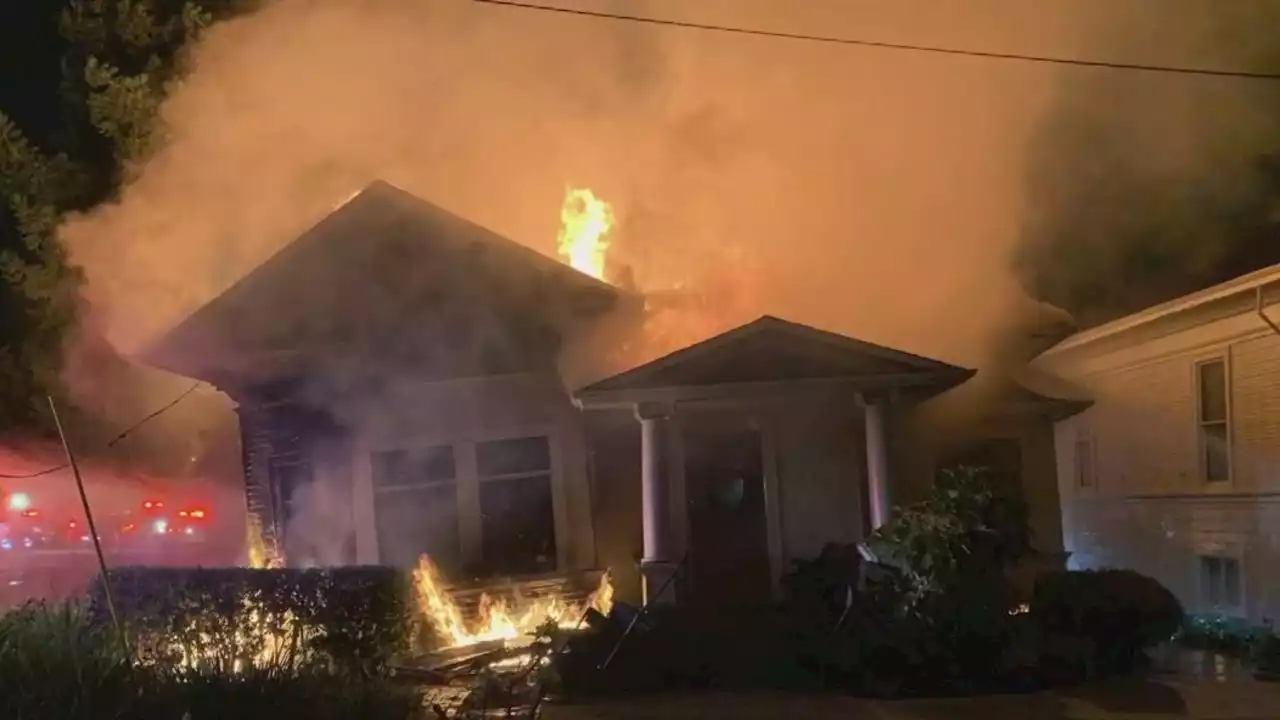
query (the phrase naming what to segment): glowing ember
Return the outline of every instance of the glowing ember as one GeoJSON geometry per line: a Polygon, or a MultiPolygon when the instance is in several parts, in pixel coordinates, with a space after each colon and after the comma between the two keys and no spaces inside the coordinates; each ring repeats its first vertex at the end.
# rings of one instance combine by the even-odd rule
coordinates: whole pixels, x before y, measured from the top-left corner
{"type": "Polygon", "coordinates": [[[437,569],[427,556],[422,555],[413,577],[419,608],[448,646],[456,647],[489,641],[513,641],[535,634],[539,627],[550,621],[563,628],[572,629],[578,625],[587,606],[607,615],[612,608],[613,589],[608,571],[603,575],[596,591],[589,597],[586,606],[579,606],[559,598],[540,598],[521,608],[509,608],[503,600],[481,595],[477,622],[467,623],[460,609],[450,595],[437,569]]]}
{"type": "Polygon", "coordinates": [[[558,239],[558,253],[576,270],[601,280],[605,280],[606,255],[610,245],[609,234],[614,224],[613,210],[610,204],[596,197],[590,189],[580,189],[568,188],[561,210],[562,225],[558,239]]]}

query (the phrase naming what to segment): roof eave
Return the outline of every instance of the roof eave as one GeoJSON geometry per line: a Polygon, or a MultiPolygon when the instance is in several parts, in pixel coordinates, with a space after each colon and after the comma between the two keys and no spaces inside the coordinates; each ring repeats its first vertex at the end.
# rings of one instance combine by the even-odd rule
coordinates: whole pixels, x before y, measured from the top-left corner
{"type": "Polygon", "coordinates": [[[975,370],[957,368],[953,371],[891,375],[856,376],[676,386],[599,387],[590,385],[573,393],[573,403],[581,409],[608,409],[628,407],[641,403],[688,403],[732,399],[761,399],[782,397],[847,395],[852,396],[878,391],[907,391],[920,400],[943,393],[966,381],[975,374],[975,370]]]}
{"type": "Polygon", "coordinates": [[[1036,359],[1050,360],[1086,349],[1095,344],[1136,331],[1160,321],[1188,314],[1211,303],[1256,296],[1280,284],[1280,265],[1275,265],[1235,279],[1143,310],[1073,334],[1043,351],[1036,359]]]}

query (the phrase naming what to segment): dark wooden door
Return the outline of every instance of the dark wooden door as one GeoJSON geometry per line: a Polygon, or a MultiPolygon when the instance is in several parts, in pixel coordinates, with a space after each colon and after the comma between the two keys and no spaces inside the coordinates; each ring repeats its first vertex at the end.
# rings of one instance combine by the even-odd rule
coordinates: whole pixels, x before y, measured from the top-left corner
{"type": "Polygon", "coordinates": [[[754,430],[696,429],[686,433],[686,494],[688,503],[691,577],[690,600],[697,605],[723,606],[756,605],[770,601],[771,587],[766,521],[761,434],[754,430]]]}

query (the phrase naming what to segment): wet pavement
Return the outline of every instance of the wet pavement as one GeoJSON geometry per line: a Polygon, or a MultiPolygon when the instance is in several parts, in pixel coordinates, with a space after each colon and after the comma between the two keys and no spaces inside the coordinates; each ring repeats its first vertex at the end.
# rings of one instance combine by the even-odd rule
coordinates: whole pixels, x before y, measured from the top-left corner
{"type": "Polygon", "coordinates": [[[545,707],[543,717],[547,720],[705,720],[728,717],[737,720],[852,720],[862,718],[870,720],[1141,720],[1280,720],[1280,684],[1258,682],[1235,661],[1209,654],[1182,652],[1161,653],[1151,677],[1103,682],[1069,690],[1024,695],[979,697],[956,699],[881,701],[818,695],[776,695],[756,696],[701,694],[588,705],[545,707]]]}

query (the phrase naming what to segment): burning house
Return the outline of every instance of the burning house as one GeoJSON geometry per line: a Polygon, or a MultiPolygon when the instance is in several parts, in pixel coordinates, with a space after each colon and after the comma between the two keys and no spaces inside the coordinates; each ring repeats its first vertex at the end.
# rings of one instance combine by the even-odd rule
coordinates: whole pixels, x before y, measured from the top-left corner
{"type": "MultiPolygon", "coordinates": [[[[249,513],[262,528],[267,547],[293,563],[414,565],[425,553],[453,585],[501,577],[536,583],[610,569],[619,597],[635,600],[663,589],[664,600],[712,604],[759,601],[775,595],[792,558],[814,556],[827,541],[857,541],[884,520],[893,501],[910,498],[931,480],[939,454],[915,431],[917,406],[969,380],[974,371],[768,316],[584,387],[565,388],[557,364],[565,352],[586,347],[604,324],[640,320],[644,299],[477,226],[383,182],[372,185],[161,338],[143,358],[154,366],[210,382],[238,403],[249,513]]],[[[1051,425],[1056,401],[1028,392],[1017,408],[975,431],[974,447],[1000,447],[1005,468],[1029,491],[1039,544],[1050,556],[1061,548],[1051,425]]],[[[581,260],[595,268],[603,260],[588,251],[581,260]]]]}

